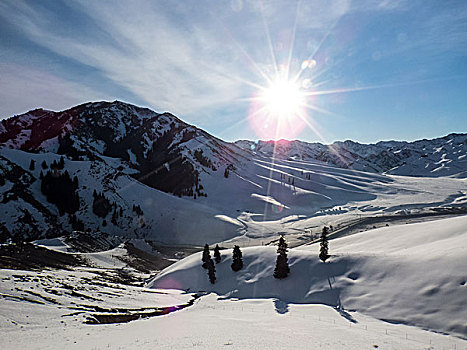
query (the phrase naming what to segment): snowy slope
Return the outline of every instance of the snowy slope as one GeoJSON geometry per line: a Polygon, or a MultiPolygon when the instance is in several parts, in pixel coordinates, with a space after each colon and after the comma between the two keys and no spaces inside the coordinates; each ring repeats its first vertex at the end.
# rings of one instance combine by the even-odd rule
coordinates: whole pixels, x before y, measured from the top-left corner
{"type": "MultiPolygon", "coordinates": [[[[322,305],[290,305],[277,300],[222,300],[214,295],[209,295],[196,301],[193,306],[170,314],[123,324],[109,325],[86,325],[78,324],[70,317],[65,318],[64,324],[51,321],[53,312],[46,313],[42,310],[43,319],[36,323],[32,320],[17,314],[4,321],[11,323],[1,328],[3,332],[0,342],[4,349],[26,348],[45,349],[61,349],[65,348],[88,349],[185,349],[197,348],[215,350],[220,348],[237,349],[319,349],[328,350],[345,349],[420,350],[465,349],[467,341],[450,336],[435,333],[408,326],[391,324],[357,313],[352,313],[354,323],[348,320],[333,309],[322,305]]],[[[28,315],[37,315],[39,307],[32,304],[28,310],[28,315]]],[[[154,304],[165,295],[154,293],[152,297],[154,304]]],[[[173,291],[166,291],[168,297],[176,300],[177,296],[173,291]]],[[[7,301],[8,312],[18,302],[7,301]]],[[[128,297],[126,292],[121,299],[128,297]]]]}
{"type": "Polygon", "coordinates": [[[276,256],[275,247],[252,247],[243,249],[244,269],[236,273],[231,270],[231,250],[222,250],[222,262],[216,266],[217,284],[209,284],[206,271],[201,266],[201,253],[195,254],[167,268],[154,278],[148,285],[154,288],[168,288],[212,291],[231,298],[277,298],[289,303],[315,303],[341,307],[347,310],[354,310],[377,318],[467,337],[467,328],[465,316],[467,312],[467,277],[465,267],[467,263],[467,216],[430,222],[382,228],[330,241],[331,259],[326,264],[318,260],[318,244],[291,249],[288,254],[291,273],[285,280],[279,280],[272,278],[276,256]]]}
{"type": "MultiPolygon", "coordinates": [[[[118,159],[106,157],[101,160],[65,160],[65,169],[79,180],[80,210],[75,214],[87,228],[132,238],[139,237],[167,243],[200,244],[229,240],[238,237],[266,239],[280,233],[304,232],[310,229],[314,231],[324,224],[334,224],[357,215],[369,215],[395,213],[400,210],[421,210],[432,207],[464,206],[467,201],[466,183],[464,179],[440,178],[424,178],[393,177],[337,168],[304,161],[275,161],[253,158],[241,165],[226,178],[220,171],[202,172],[200,177],[208,197],[177,197],[150,187],[134,179],[134,170],[124,167],[125,163],[118,159]],[[111,222],[111,211],[105,219],[96,217],[92,208],[94,190],[101,192],[122,211],[116,223],[111,222]],[[132,210],[134,205],[140,206],[143,214],[139,215],[132,210]]],[[[5,237],[12,235],[32,239],[48,236],[60,236],[72,230],[68,215],[60,216],[56,206],[48,202],[40,192],[40,165],[44,160],[50,164],[53,160],[58,161],[60,156],[53,153],[31,154],[21,150],[3,149],[0,165],[8,175],[0,202],[0,210],[3,214],[0,224],[6,232],[5,237]],[[32,172],[28,168],[32,158],[38,166],[32,172]],[[23,219],[29,216],[30,224],[23,219]]]]}
{"type": "MultiPolygon", "coordinates": [[[[301,235],[316,231],[324,224],[337,226],[356,217],[415,211],[429,211],[433,208],[465,207],[467,203],[466,179],[442,176],[429,178],[394,176],[361,171],[342,165],[325,164],[321,161],[294,159],[274,159],[216,138],[200,129],[185,123],[169,113],[160,114],[147,109],[116,101],[89,103],[60,112],[36,110],[0,122],[0,176],[4,183],[0,182],[0,241],[58,237],[73,231],[73,222],[82,224],[81,230],[100,231],[129,238],[143,238],[165,243],[202,245],[206,242],[227,242],[232,245],[239,240],[251,240],[253,244],[274,238],[278,232],[301,235]],[[60,161],[63,156],[65,168],[53,171],[55,175],[66,172],[77,181],[78,208],[75,213],[63,214],[41,192],[41,175],[49,171],[52,163],[60,161]],[[94,206],[103,200],[94,198],[94,191],[102,193],[112,208],[97,216],[94,206]]],[[[461,135],[449,142],[460,159],[464,154],[461,135]]],[[[366,145],[360,145],[361,153],[376,154],[365,150],[366,145]]],[[[444,169],[453,169],[453,164],[446,162],[444,169]]],[[[439,170],[438,175],[449,174],[439,170]]],[[[436,141],[423,141],[428,145],[436,141]]],[[[457,162],[462,168],[466,164],[457,162]]]]}

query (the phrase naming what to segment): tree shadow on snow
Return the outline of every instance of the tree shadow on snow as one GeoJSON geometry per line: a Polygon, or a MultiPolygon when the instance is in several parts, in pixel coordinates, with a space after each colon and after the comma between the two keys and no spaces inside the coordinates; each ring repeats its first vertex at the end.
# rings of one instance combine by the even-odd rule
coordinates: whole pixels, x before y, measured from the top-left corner
{"type": "MultiPolygon", "coordinates": [[[[358,323],[358,321],[350,314],[344,310],[344,307],[340,298],[340,295],[337,291],[336,295],[337,299],[337,304],[335,308],[335,309],[339,314],[350,322],[354,323],[358,323]]],[[[330,277],[328,276],[327,278],[329,285],[331,291],[333,291],[333,288],[330,277]]]]}
{"type": "Polygon", "coordinates": [[[275,299],[274,302],[275,311],[280,314],[286,314],[288,311],[289,313],[289,304],[285,301],[279,299],[275,299]]]}
{"type": "Polygon", "coordinates": [[[336,307],[335,309],[341,316],[345,318],[350,322],[354,323],[358,323],[358,322],[352,315],[347,312],[342,308],[336,307]]]}

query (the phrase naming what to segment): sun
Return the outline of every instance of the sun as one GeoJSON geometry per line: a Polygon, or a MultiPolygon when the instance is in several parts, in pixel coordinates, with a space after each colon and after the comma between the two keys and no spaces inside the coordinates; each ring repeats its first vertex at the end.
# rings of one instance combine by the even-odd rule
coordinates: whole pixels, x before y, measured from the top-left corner
{"type": "Polygon", "coordinates": [[[251,126],[259,138],[271,140],[288,139],[292,139],[302,132],[307,124],[306,118],[307,114],[306,109],[308,108],[306,92],[293,80],[289,79],[285,76],[280,76],[270,80],[267,86],[257,86],[258,90],[254,97],[250,99],[251,102],[248,114],[248,120],[251,126]]]}
{"type": "Polygon", "coordinates": [[[293,82],[286,79],[277,79],[271,83],[269,87],[266,88],[261,92],[260,99],[266,110],[272,115],[280,119],[293,117],[300,113],[305,104],[305,97],[298,85],[293,82]]]}

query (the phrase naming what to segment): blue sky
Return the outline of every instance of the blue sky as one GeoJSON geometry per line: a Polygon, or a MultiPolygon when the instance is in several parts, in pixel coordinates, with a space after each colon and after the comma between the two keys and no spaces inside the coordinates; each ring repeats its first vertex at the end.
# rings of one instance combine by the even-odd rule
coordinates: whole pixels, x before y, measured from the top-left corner
{"type": "MultiPolygon", "coordinates": [[[[0,0],[0,119],[38,107],[61,110],[86,101],[117,99],[163,112],[168,110],[182,119],[226,140],[257,139],[263,136],[251,123],[252,97],[274,77],[276,71],[289,71],[289,78],[300,76],[297,80],[303,92],[315,94],[306,101],[312,108],[306,108],[306,126],[292,135],[299,140],[324,142],[349,139],[365,143],[391,139],[410,140],[442,136],[451,132],[467,132],[467,1],[408,0],[264,1],[253,0],[167,1],[45,1],[0,0]],[[302,70],[304,60],[314,63],[302,70]]],[[[291,137],[279,132],[278,137],[291,137]]]]}

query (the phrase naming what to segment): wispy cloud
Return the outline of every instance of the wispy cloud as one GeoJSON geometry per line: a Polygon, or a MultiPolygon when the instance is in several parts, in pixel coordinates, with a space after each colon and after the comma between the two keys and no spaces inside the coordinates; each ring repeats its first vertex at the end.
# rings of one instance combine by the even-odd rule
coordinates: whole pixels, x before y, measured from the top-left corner
{"type": "Polygon", "coordinates": [[[46,24],[54,21],[54,14],[23,4],[13,4],[15,11],[10,11],[14,17],[12,20],[25,31],[30,39],[54,52],[98,69],[107,77],[116,83],[126,88],[158,110],[167,110],[184,115],[199,112],[206,108],[228,103],[241,95],[242,84],[236,79],[245,69],[238,64],[240,54],[230,45],[222,45],[222,37],[199,27],[188,28],[171,22],[163,15],[164,9],[153,6],[151,2],[143,1],[131,4],[120,2],[113,3],[84,1],[75,5],[84,13],[90,16],[106,34],[113,38],[114,42],[105,42],[98,40],[104,36],[88,37],[74,36],[55,30],[46,24]]]}
{"type": "MultiPolygon", "coordinates": [[[[87,99],[116,98],[151,107],[157,111],[171,111],[186,120],[217,134],[228,129],[231,138],[242,137],[240,128],[229,129],[233,125],[242,125],[248,113],[249,98],[275,74],[278,65],[291,63],[290,76],[297,76],[305,59],[315,58],[313,68],[302,72],[300,79],[309,81],[310,89],[337,90],[367,86],[395,86],[412,81],[462,75],[462,68],[457,62],[467,53],[467,7],[463,1],[451,1],[449,7],[443,3],[412,0],[332,0],[324,2],[320,0],[231,0],[217,1],[203,0],[165,1],[137,0],[130,2],[116,1],[58,0],[50,2],[2,0],[0,4],[0,30],[5,27],[18,38],[13,38],[0,31],[0,60],[3,64],[0,116],[38,106],[59,109],[87,99]],[[12,64],[19,55],[23,58],[16,66],[12,64]],[[41,80],[49,81],[48,86],[42,86],[41,80]]],[[[336,108],[336,102],[321,98],[315,104],[323,109],[336,108]]],[[[348,103],[345,97],[339,96],[339,104],[348,103]]]]}
{"type": "Polygon", "coordinates": [[[0,84],[1,88],[0,97],[0,119],[41,107],[46,109],[61,110],[77,104],[89,101],[110,99],[110,97],[101,92],[96,91],[80,84],[67,81],[59,78],[46,72],[19,65],[0,63],[0,84]]]}
{"type": "MultiPolygon", "coordinates": [[[[29,39],[59,55],[67,57],[80,63],[97,69],[107,78],[131,92],[156,110],[168,110],[181,115],[201,115],[205,109],[213,109],[242,100],[252,91],[248,83],[266,84],[260,70],[271,72],[272,60],[261,19],[262,15],[274,31],[274,25],[283,26],[284,12],[289,12],[293,22],[296,3],[272,1],[257,1],[233,2],[212,7],[208,10],[197,8],[196,2],[167,8],[166,3],[141,0],[130,3],[123,2],[79,1],[67,5],[76,12],[76,16],[85,16],[99,29],[86,36],[75,29],[56,30],[59,14],[35,3],[4,1],[1,11],[8,14],[7,20],[19,27],[29,39]],[[241,19],[246,28],[244,32],[235,21],[241,19]]],[[[327,10],[320,9],[317,3],[299,2],[301,11],[298,20],[302,25],[313,29],[326,28],[348,9],[349,0],[339,0],[330,5],[327,10]]],[[[273,37],[280,45],[292,45],[288,37],[281,43],[279,38],[273,37]]],[[[284,33],[275,33],[278,37],[284,33]]]]}

